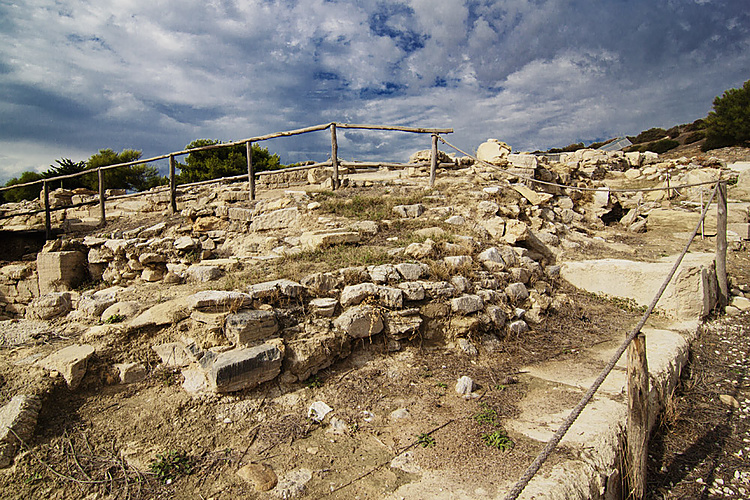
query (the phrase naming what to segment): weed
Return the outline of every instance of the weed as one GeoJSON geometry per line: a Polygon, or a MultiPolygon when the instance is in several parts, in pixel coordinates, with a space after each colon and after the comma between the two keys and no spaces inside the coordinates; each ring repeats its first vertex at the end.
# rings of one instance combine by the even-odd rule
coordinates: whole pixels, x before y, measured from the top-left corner
{"type": "Polygon", "coordinates": [[[494,387],[496,390],[501,391],[505,390],[507,387],[507,385],[501,384],[496,384],[494,387]]]}
{"type": "Polygon", "coordinates": [[[436,387],[444,389],[447,389],[447,384],[443,382],[438,382],[437,384],[436,382],[436,387]]]}
{"type": "Polygon", "coordinates": [[[496,430],[490,433],[485,433],[481,436],[486,446],[496,447],[498,450],[505,451],[512,449],[514,445],[513,441],[508,437],[504,430],[496,430]]]}
{"type": "Polygon", "coordinates": [[[481,403],[482,410],[473,416],[474,420],[481,424],[498,425],[497,418],[498,417],[497,413],[494,409],[489,407],[486,403],[481,403]]]}
{"type": "Polygon", "coordinates": [[[417,444],[424,448],[431,447],[435,447],[435,439],[427,433],[422,433],[417,436],[417,444]]]}
{"type": "Polygon", "coordinates": [[[125,316],[118,314],[114,314],[110,316],[103,322],[106,324],[110,324],[119,323],[125,320],[125,316]]]}
{"type": "Polygon", "coordinates": [[[193,469],[193,462],[189,456],[181,451],[171,450],[165,453],[157,454],[156,458],[149,466],[150,472],[157,476],[159,480],[168,484],[181,476],[191,474],[193,469]]]}
{"type": "Polygon", "coordinates": [[[313,389],[322,387],[323,383],[323,381],[319,378],[317,374],[311,376],[307,379],[306,379],[304,383],[306,387],[313,389]]]}

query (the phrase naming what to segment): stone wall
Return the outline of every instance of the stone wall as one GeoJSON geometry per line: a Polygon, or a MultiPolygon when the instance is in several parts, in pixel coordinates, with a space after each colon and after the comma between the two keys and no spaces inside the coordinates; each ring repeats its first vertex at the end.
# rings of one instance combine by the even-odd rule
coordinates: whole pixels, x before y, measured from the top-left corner
{"type": "Polygon", "coordinates": [[[0,319],[8,319],[20,317],[24,315],[26,307],[31,300],[39,296],[39,289],[35,262],[11,264],[0,268],[0,319]]]}

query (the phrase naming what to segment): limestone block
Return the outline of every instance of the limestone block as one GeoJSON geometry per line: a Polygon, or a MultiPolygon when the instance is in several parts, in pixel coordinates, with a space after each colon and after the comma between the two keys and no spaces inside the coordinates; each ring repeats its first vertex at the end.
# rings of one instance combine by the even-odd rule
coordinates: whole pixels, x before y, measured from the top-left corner
{"type": "Polygon", "coordinates": [[[333,298],[317,298],[310,301],[309,305],[312,313],[319,317],[332,317],[335,315],[335,311],[338,304],[338,300],[333,298]]]}
{"type": "Polygon", "coordinates": [[[306,289],[299,283],[286,279],[279,279],[255,284],[248,287],[248,293],[253,299],[266,300],[272,300],[283,297],[290,299],[302,297],[306,289]]]}
{"type": "Polygon", "coordinates": [[[426,298],[440,300],[450,298],[455,294],[455,288],[450,283],[442,281],[438,282],[426,281],[420,281],[419,283],[424,287],[426,298]]]}
{"type": "Polygon", "coordinates": [[[413,204],[411,205],[398,205],[393,207],[392,211],[397,215],[402,218],[416,218],[424,213],[425,209],[424,205],[420,204],[413,204]]]}
{"type": "Polygon", "coordinates": [[[239,310],[248,306],[251,302],[253,297],[249,294],[240,292],[232,291],[206,290],[192,295],[187,298],[187,305],[191,308],[206,311],[222,312],[232,310],[239,310]]]}
{"type": "Polygon", "coordinates": [[[399,281],[401,276],[395,266],[388,264],[383,264],[385,265],[369,266],[367,269],[372,280],[376,283],[386,283],[390,281],[399,281]]]}
{"type": "Polygon", "coordinates": [[[340,285],[340,279],[338,275],[333,273],[317,273],[307,276],[301,280],[301,284],[307,288],[311,294],[321,296],[327,295],[334,289],[340,285]]]}
{"type": "Polygon", "coordinates": [[[455,298],[451,300],[451,308],[452,312],[460,314],[469,314],[483,309],[484,305],[483,300],[477,295],[463,295],[463,296],[455,298]]]}
{"type": "Polygon", "coordinates": [[[345,312],[334,321],[334,325],[354,338],[363,338],[378,334],[383,330],[384,326],[380,312],[374,307],[366,305],[351,308],[345,312]]]}
{"type": "Polygon", "coordinates": [[[435,246],[435,242],[429,238],[422,243],[416,242],[412,243],[405,248],[404,253],[409,256],[416,259],[422,259],[435,256],[436,251],[435,246]]]}
{"type": "MultiPolygon", "coordinates": [[[[671,269],[677,257],[671,256],[654,263],[638,262],[614,259],[607,259],[595,261],[567,262],[562,265],[561,276],[575,286],[591,292],[632,299],[642,306],[648,305],[671,269]]],[[[670,316],[680,319],[698,319],[707,316],[717,303],[717,285],[714,260],[714,254],[704,253],[686,254],[675,276],[656,306],[670,316]]]]}
{"type": "Polygon", "coordinates": [[[348,307],[352,305],[356,305],[360,303],[368,297],[376,297],[379,293],[379,289],[377,285],[373,283],[362,283],[355,285],[349,285],[344,288],[341,294],[340,300],[343,307],[348,307]]]}
{"type": "Polygon", "coordinates": [[[235,220],[247,222],[252,221],[254,212],[252,209],[241,208],[235,207],[230,207],[228,210],[228,216],[230,220],[235,220]]]}
{"type": "Polygon", "coordinates": [[[553,194],[544,193],[540,193],[522,184],[517,184],[512,186],[515,191],[516,191],[529,201],[532,205],[536,206],[541,205],[553,198],[553,194]]]}
{"type": "Polygon", "coordinates": [[[398,288],[402,290],[404,295],[404,299],[410,301],[419,301],[424,300],[425,296],[425,291],[424,287],[421,283],[417,282],[403,282],[398,284],[398,288]]]}
{"type": "Polygon", "coordinates": [[[174,248],[178,251],[184,252],[188,252],[197,248],[201,245],[199,241],[189,236],[183,236],[174,240],[174,248]]]}
{"type": "Polygon", "coordinates": [[[63,251],[61,252],[42,252],[37,255],[37,271],[39,282],[40,295],[44,295],[50,292],[74,289],[86,280],[87,276],[86,260],[85,256],[82,252],[74,251],[63,251]]]}
{"type": "Polygon", "coordinates": [[[211,389],[219,393],[232,392],[253,387],[276,377],[280,372],[285,350],[283,342],[269,342],[258,346],[231,350],[218,355],[214,361],[207,375],[211,389]]]}
{"type": "Polygon", "coordinates": [[[429,268],[426,264],[418,263],[400,263],[395,265],[396,269],[404,279],[410,281],[414,281],[428,275],[429,273],[429,268]]]}
{"type": "Polygon", "coordinates": [[[263,310],[244,310],[227,316],[225,324],[225,335],[236,345],[242,346],[251,344],[265,339],[277,332],[279,328],[274,311],[263,310]]]}
{"type": "Polygon", "coordinates": [[[408,339],[413,337],[418,333],[423,321],[417,310],[403,311],[403,312],[412,314],[400,314],[396,312],[389,313],[386,323],[385,328],[387,335],[392,338],[398,340],[408,339]]]}
{"type": "Polygon", "coordinates": [[[115,364],[114,367],[119,375],[120,383],[127,384],[139,382],[145,379],[146,375],[146,369],[142,364],[134,362],[124,363],[115,364]]]}
{"type": "Polygon", "coordinates": [[[404,295],[402,289],[384,286],[380,286],[378,289],[378,296],[381,304],[382,304],[386,307],[393,309],[401,309],[403,306],[403,297],[404,295]]]}
{"type": "Polygon", "coordinates": [[[506,294],[513,304],[519,304],[526,300],[529,296],[529,293],[524,283],[512,283],[508,285],[505,289],[506,294]]]}
{"type": "Polygon", "coordinates": [[[536,169],[538,164],[536,156],[532,154],[524,153],[519,153],[517,154],[510,154],[506,157],[510,165],[510,166],[519,168],[528,169],[536,169]]]}
{"type": "Polygon", "coordinates": [[[6,404],[0,408],[0,469],[10,466],[21,444],[19,440],[28,441],[32,436],[36,425],[39,412],[41,408],[41,401],[38,396],[16,395],[6,404]]]}
{"type": "Polygon", "coordinates": [[[255,231],[260,231],[289,228],[297,225],[300,217],[299,210],[295,207],[277,210],[259,215],[257,215],[253,218],[251,228],[255,231]]]}
{"type": "Polygon", "coordinates": [[[41,360],[39,364],[46,369],[60,372],[66,381],[69,388],[73,390],[78,387],[85,374],[88,360],[95,352],[93,347],[89,345],[81,345],[75,344],[68,347],[61,349],[41,360]]]}
{"type": "Polygon", "coordinates": [[[72,301],[70,292],[52,292],[34,299],[26,308],[26,319],[38,319],[45,320],[64,315],[71,311],[72,307],[72,301]]]}
{"type": "Polygon", "coordinates": [[[221,277],[223,273],[221,268],[219,266],[205,265],[201,265],[193,264],[186,271],[186,276],[188,281],[201,283],[215,280],[221,277]]]}
{"type": "Polygon", "coordinates": [[[336,230],[334,231],[322,231],[304,232],[300,237],[300,246],[308,250],[314,250],[340,244],[356,243],[360,241],[361,237],[359,232],[355,231],[336,230]]]}
{"type": "Polygon", "coordinates": [[[507,164],[507,158],[511,151],[511,147],[507,144],[496,139],[490,139],[478,146],[477,153],[477,158],[482,161],[495,165],[503,166],[507,164]]]}
{"type": "Polygon", "coordinates": [[[330,366],[338,358],[347,355],[350,351],[350,340],[348,336],[329,331],[316,334],[311,337],[289,341],[286,345],[286,352],[283,364],[284,371],[293,374],[299,380],[305,380],[316,373],[330,366]]]}
{"type": "Polygon", "coordinates": [[[148,326],[161,326],[176,323],[188,317],[191,309],[190,296],[187,299],[182,297],[158,304],[144,311],[130,321],[127,325],[130,330],[148,326]]]}
{"type": "Polygon", "coordinates": [[[152,350],[160,357],[162,364],[168,367],[182,367],[187,366],[194,361],[196,361],[196,357],[192,353],[182,342],[169,342],[171,343],[160,344],[152,346],[152,350]]]}

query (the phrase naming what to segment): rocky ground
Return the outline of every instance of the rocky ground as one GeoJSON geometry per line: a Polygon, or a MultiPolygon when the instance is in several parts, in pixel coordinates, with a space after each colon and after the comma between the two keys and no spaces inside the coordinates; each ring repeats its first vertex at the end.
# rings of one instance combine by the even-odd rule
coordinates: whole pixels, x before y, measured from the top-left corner
{"type": "MultiPolygon", "coordinates": [[[[516,479],[541,449],[541,443],[505,431],[503,422],[519,413],[518,402],[529,389],[518,369],[537,362],[575,358],[579,350],[617,339],[637,320],[640,309],[629,302],[608,299],[576,290],[556,276],[551,254],[568,259],[623,257],[652,261],[675,252],[683,241],[665,237],[656,215],[673,200],[627,198],[598,200],[593,195],[571,197],[503,185],[490,168],[443,171],[435,190],[424,190],[424,176],[409,180],[385,171],[351,177],[351,185],[335,193],[314,188],[305,193],[265,193],[252,212],[239,202],[227,209],[223,201],[247,200],[246,192],[195,195],[194,203],[159,228],[126,218],[114,221],[103,231],[47,250],[85,249],[90,269],[99,271],[101,280],[29,309],[45,319],[4,321],[0,333],[0,394],[3,402],[39,410],[35,430],[25,438],[11,466],[0,473],[0,495],[4,498],[293,498],[400,498],[419,477],[450,498],[494,498],[516,479]],[[370,312],[389,326],[386,334],[370,335],[337,318],[338,343],[324,344],[332,361],[306,367],[285,364],[283,374],[259,385],[230,391],[195,390],[188,380],[200,363],[188,359],[189,369],[152,348],[196,338],[199,355],[227,353],[227,316],[243,310],[225,311],[218,330],[211,312],[172,306],[203,291],[248,291],[255,284],[281,278],[303,282],[307,293],[330,279],[336,283],[318,297],[370,312]],[[85,370],[77,374],[58,369],[49,356],[70,345],[93,345],[85,370]],[[249,234],[244,216],[275,225],[279,214],[303,219],[303,228],[279,233],[249,234]],[[304,249],[305,232],[333,230],[359,240],[304,249]],[[411,282],[403,274],[379,279],[405,260],[423,264],[411,282]],[[218,272],[202,268],[224,252],[253,253],[253,259],[226,259],[218,272]],[[415,279],[439,298],[409,299],[415,279]],[[344,295],[371,281],[374,291],[355,302],[344,295]],[[513,266],[486,253],[494,244],[510,252],[513,266]],[[404,318],[420,318],[418,329],[392,334],[404,318]],[[466,376],[475,382],[461,397],[459,380],[466,376]],[[116,313],[98,309],[103,302],[122,306],[116,313]],[[178,317],[155,321],[150,310],[178,317]],[[21,392],[39,399],[13,402],[21,392]],[[519,282],[527,296],[515,298],[519,282]],[[651,209],[654,231],[646,224],[651,209]],[[234,229],[236,240],[221,235],[234,229]],[[493,317],[502,311],[502,327],[493,317]]],[[[677,431],[655,440],[653,491],[678,495],[687,487],[682,450],[710,441],[728,426],[705,435],[695,421],[683,440],[670,441],[686,419],[700,413],[679,405],[693,399],[691,378],[685,377],[685,397],[678,395],[663,428],[677,431]]],[[[254,321],[276,314],[273,333],[291,352],[298,341],[332,328],[323,302],[300,302],[278,290],[253,303],[254,321]]],[[[607,175],[606,169],[581,157],[579,174],[564,165],[540,169],[552,179],[589,185],[607,175]]],[[[612,181],[659,185],[665,178],[655,163],[631,175],[620,157],[612,181]]],[[[727,418],[743,414],[742,379],[732,386],[731,372],[716,379],[718,396],[704,391],[702,397],[732,396],[740,405],[727,418]]],[[[706,488],[732,487],[738,495],[743,476],[709,464],[716,472],[703,477],[706,488]]],[[[748,284],[743,245],[734,244],[729,267],[737,286],[748,284]]],[[[667,165],[677,176],[699,175],[704,167],[685,161],[667,165]]],[[[702,425],[727,411],[712,400],[702,425]]],[[[713,251],[713,238],[696,242],[693,251],[713,251]]],[[[703,335],[722,347],[719,330],[708,327],[703,335]]],[[[699,360],[711,360],[708,351],[691,364],[690,377],[702,370],[699,360]]],[[[21,267],[12,267],[7,276],[28,277],[21,267]]],[[[551,466],[567,457],[565,448],[551,458],[551,466]]],[[[721,164],[704,159],[712,176],[721,164]]],[[[727,327],[724,336],[740,334],[727,327]]],[[[241,346],[244,329],[234,341],[241,346]]],[[[408,498],[422,498],[412,489],[408,498]]]]}

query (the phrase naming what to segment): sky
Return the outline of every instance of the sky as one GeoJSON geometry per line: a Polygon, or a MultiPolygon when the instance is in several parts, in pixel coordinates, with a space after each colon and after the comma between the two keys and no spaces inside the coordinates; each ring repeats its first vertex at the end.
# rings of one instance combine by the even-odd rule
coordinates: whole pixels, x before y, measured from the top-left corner
{"type": "MultiPolygon", "coordinates": [[[[471,153],[489,137],[505,141],[516,151],[543,149],[634,134],[652,127],[668,127],[706,117],[716,96],[750,79],[750,11],[747,0],[303,0],[91,0],[0,0],[0,183],[27,170],[44,171],[60,157],[84,161],[101,149],[138,149],[146,158],[179,150],[199,137],[229,141],[331,122],[454,128],[446,140],[471,153]]],[[[339,130],[340,159],[406,161],[413,151],[430,148],[429,135],[339,130]]],[[[274,139],[259,144],[280,155],[283,164],[330,157],[330,133],[319,132],[294,138],[274,139]]]]}

